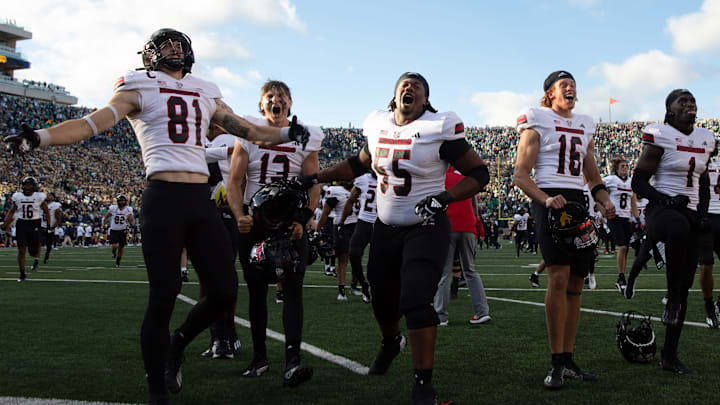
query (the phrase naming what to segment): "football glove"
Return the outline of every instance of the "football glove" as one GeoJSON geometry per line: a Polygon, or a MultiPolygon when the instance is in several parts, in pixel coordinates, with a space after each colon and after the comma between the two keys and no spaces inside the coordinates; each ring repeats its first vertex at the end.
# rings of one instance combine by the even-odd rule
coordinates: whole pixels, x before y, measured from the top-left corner
{"type": "Polygon", "coordinates": [[[667,198],[661,201],[662,204],[669,208],[676,209],[682,209],[686,208],[689,202],[689,197],[680,194],[676,196],[667,198]]]}
{"type": "Polygon", "coordinates": [[[297,123],[297,117],[293,116],[291,122],[288,134],[290,140],[302,145],[302,150],[306,150],[305,149],[310,137],[310,134],[307,128],[297,123]]]}
{"type": "Polygon", "coordinates": [[[21,132],[13,135],[6,136],[3,140],[9,150],[16,155],[21,155],[39,147],[40,143],[40,137],[31,127],[24,123],[21,126],[21,132]]]}
{"type": "Polygon", "coordinates": [[[431,196],[425,198],[416,204],[415,209],[415,213],[423,219],[422,225],[435,225],[435,217],[440,213],[446,211],[447,207],[451,200],[450,194],[445,191],[444,192],[431,196]]]}

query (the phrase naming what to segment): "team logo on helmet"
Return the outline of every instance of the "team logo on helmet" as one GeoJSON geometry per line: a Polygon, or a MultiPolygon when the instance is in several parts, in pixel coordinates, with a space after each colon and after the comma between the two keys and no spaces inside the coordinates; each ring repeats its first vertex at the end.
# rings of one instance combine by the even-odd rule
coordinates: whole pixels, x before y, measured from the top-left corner
{"type": "Polygon", "coordinates": [[[655,359],[656,349],[655,335],[651,323],[650,315],[646,316],[635,311],[630,310],[623,314],[617,324],[616,329],[616,341],[619,349],[622,355],[627,361],[637,363],[647,363],[655,359]]]}
{"type": "Polygon", "coordinates": [[[583,205],[573,201],[569,201],[562,209],[552,209],[548,210],[548,222],[554,242],[567,248],[574,251],[584,249],[593,248],[597,245],[598,239],[596,228],[583,205]]]}

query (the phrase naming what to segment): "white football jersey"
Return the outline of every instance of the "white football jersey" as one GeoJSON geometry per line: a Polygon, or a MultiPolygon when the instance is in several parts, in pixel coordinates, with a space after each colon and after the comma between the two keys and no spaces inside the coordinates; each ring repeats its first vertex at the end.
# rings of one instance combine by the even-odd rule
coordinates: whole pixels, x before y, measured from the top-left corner
{"type": "Polygon", "coordinates": [[[241,138],[228,134],[220,134],[211,141],[206,144],[206,163],[213,163],[217,162],[222,175],[222,181],[226,184],[229,174],[231,156],[227,153],[229,147],[233,147],[235,145],[235,141],[241,139],[241,138]]]}
{"type": "MultiPolygon", "coordinates": [[[[259,146],[245,140],[241,140],[241,144],[248,154],[247,184],[245,194],[245,203],[249,203],[256,191],[264,185],[277,180],[286,180],[300,175],[303,162],[311,152],[320,150],[324,135],[320,127],[306,126],[310,133],[310,138],[305,150],[302,150],[302,146],[294,142],[290,142],[274,146],[259,146]]],[[[264,118],[246,116],[242,117],[256,126],[268,126],[268,121],[264,118]]],[[[298,120],[298,124],[303,124],[298,120]]]]}
{"type": "Polygon", "coordinates": [[[529,108],[523,111],[517,120],[517,126],[519,133],[528,128],[539,132],[539,149],[535,166],[535,182],[539,188],[557,188],[582,190],[584,184],[583,175],[583,162],[595,131],[595,123],[589,115],[574,114],[569,118],[562,117],[549,108],[545,107],[529,108]]]}
{"type": "Polygon", "coordinates": [[[523,215],[517,214],[515,214],[513,218],[515,222],[517,225],[516,230],[521,231],[525,231],[527,230],[529,215],[528,213],[524,213],[523,215]]]}
{"type": "MultiPolygon", "coordinates": [[[[333,199],[337,200],[337,204],[332,208],[333,218],[340,219],[345,206],[349,198],[350,192],[341,186],[330,186],[326,193],[326,202],[333,199]]],[[[359,205],[359,200],[356,200],[354,206],[346,218],[344,222],[345,225],[356,223],[358,218],[359,205]]],[[[334,225],[339,225],[339,223],[335,223],[334,225]]]]}
{"type": "Polygon", "coordinates": [[[354,186],[358,188],[360,192],[358,199],[360,206],[358,217],[361,220],[370,223],[374,223],[377,217],[376,205],[377,189],[377,180],[369,173],[367,173],[354,180],[354,186]]]}
{"type": "Polygon", "coordinates": [[[41,220],[43,216],[43,211],[41,207],[46,198],[46,194],[41,192],[34,192],[29,196],[27,196],[21,192],[17,192],[13,194],[12,199],[16,207],[17,219],[22,220],[41,220]]]}
{"type": "Polygon", "coordinates": [[[720,162],[716,162],[714,158],[713,160],[708,168],[708,172],[710,180],[710,200],[709,205],[708,212],[712,214],[720,214],[720,162]]]}
{"type": "MultiPolygon", "coordinates": [[[[55,212],[62,207],[61,203],[57,202],[58,201],[54,201],[50,203],[48,205],[50,227],[55,227],[56,218],[55,220],[55,212]]],[[[42,217],[41,226],[45,228],[48,228],[46,221],[44,217],[42,217]]]]}
{"type": "MultiPolygon", "coordinates": [[[[640,220],[640,223],[644,225],[646,224],[646,216],[645,218],[647,205],[649,202],[649,200],[644,198],[638,198],[637,202],[637,206],[640,220]]],[[[711,199],[712,201],[712,196],[711,199]]]]}
{"type": "Polygon", "coordinates": [[[699,176],[705,171],[708,160],[715,148],[716,142],[714,135],[710,130],[696,127],[690,135],[685,135],[670,125],[664,124],[651,124],[643,129],[643,143],[657,146],[663,149],[663,154],[654,177],[656,181],[655,186],[656,190],[671,197],[682,195],[689,197],[688,209],[696,211],[699,200],[699,176]]]}
{"type": "Polygon", "coordinates": [[[128,226],[129,220],[128,218],[133,214],[133,209],[128,205],[121,209],[116,205],[112,205],[108,208],[111,215],[110,230],[126,230],[128,226]]]}
{"type": "Polygon", "coordinates": [[[633,193],[631,183],[633,178],[629,177],[625,180],[615,175],[611,175],[603,178],[605,184],[611,201],[616,209],[616,217],[629,219],[631,216],[631,202],[633,193]]]}
{"type": "Polygon", "coordinates": [[[595,205],[595,201],[587,184],[586,183],[583,187],[584,201],[584,205],[588,212],[588,215],[592,218],[596,217],[596,213],[597,213],[595,205]]]}
{"type": "Polygon", "coordinates": [[[187,74],[182,79],[178,80],[160,71],[131,71],[116,81],[114,92],[135,90],[139,93],[140,111],[127,117],[133,128],[140,145],[147,178],[158,171],[172,171],[195,172],[208,175],[204,146],[207,141],[207,136],[210,120],[216,110],[216,100],[222,97],[219,88],[214,84],[187,74]]]}
{"type": "Polygon", "coordinates": [[[426,110],[417,120],[403,126],[396,125],[392,112],[378,110],[371,113],[364,122],[363,130],[372,160],[372,167],[378,177],[377,210],[378,218],[385,224],[396,226],[407,226],[420,223],[423,219],[415,213],[415,205],[426,197],[445,191],[444,184],[445,173],[449,164],[440,158],[439,151],[443,142],[465,138],[464,126],[460,118],[453,112],[432,113],[426,110]]]}

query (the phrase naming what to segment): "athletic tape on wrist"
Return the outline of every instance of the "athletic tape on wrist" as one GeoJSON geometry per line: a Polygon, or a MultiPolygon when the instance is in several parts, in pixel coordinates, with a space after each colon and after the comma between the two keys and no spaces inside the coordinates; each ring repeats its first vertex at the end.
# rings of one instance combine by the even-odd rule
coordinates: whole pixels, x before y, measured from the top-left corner
{"type": "Polygon", "coordinates": [[[107,105],[106,107],[110,109],[112,111],[114,118],[114,124],[118,124],[117,123],[119,120],[119,116],[117,110],[111,105],[107,105]]]}
{"type": "Polygon", "coordinates": [[[95,124],[89,116],[85,116],[84,118],[91,128],[94,137],[96,134],[97,136],[98,130],[95,124]]]}
{"type": "Polygon", "coordinates": [[[36,131],[36,132],[39,137],[40,141],[39,146],[42,147],[49,146],[51,143],[50,136],[49,132],[45,129],[41,129],[36,131]]]}

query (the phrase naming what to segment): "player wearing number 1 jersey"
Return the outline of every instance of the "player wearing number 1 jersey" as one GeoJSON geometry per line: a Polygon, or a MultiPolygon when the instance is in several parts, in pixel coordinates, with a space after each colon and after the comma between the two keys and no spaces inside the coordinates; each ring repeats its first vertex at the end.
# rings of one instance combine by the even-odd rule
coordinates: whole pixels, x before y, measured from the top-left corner
{"type": "Polygon", "coordinates": [[[672,90],[666,99],[665,124],[651,124],[643,129],[643,149],[634,173],[632,187],[637,194],[649,200],[646,216],[648,237],[655,241],[665,242],[666,271],[668,299],[661,319],[666,326],[664,346],[661,352],[661,365],[664,370],[680,374],[697,374],[694,370],[681,363],[678,358],[678,346],[687,308],[688,291],[693,282],[699,255],[699,234],[711,231],[711,222],[707,215],[710,198],[710,181],[707,168],[710,157],[716,153],[716,142],[713,132],[694,126],[697,110],[695,98],[687,89],[672,90]],[[652,176],[656,179],[654,186],[649,183],[652,176]]]}
{"type": "Polygon", "coordinates": [[[581,370],[573,360],[574,345],[579,318],[583,281],[594,259],[592,249],[575,250],[561,243],[552,235],[548,218],[548,211],[562,209],[570,200],[582,204],[584,199],[582,189],[586,179],[593,198],[602,205],[608,218],[613,218],[615,209],[607,194],[595,161],[593,136],[596,126],[589,116],[572,113],[577,96],[575,79],[568,71],[557,71],[550,74],[544,82],[544,96],[541,108],[528,108],[516,119],[521,136],[518,146],[514,182],[533,200],[532,213],[536,221],[538,238],[544,261],[547,266],[548,284],[545,300],[546,318],[551,355],[551,368],[544,381],[544,386],[549,389],[559,389],[563,387],[565,378],[585,380],[597,380],[595,376],[581,370]],[[529,176],[534,169],[536,174],[534,180],[529,176]]]}
{"type": "Polygon", "coordinates": [[[294,122],[287,128],[258,127],[237,116],[221,99],[219,88],[214,84],[190,75],[195,59],[189,36],[172,29],[161,29],[153,33],[140,52],[143,64],[142,71],[129,73],[117,80],[113,96],[108,105],[80,119],[69,120],[47,129],[35,130],[24,124],[18,134],[5,137],[5,141],[14,153],[21,154],[45,146],[70,144],[81,141],[109,128],[127,116],[139,141],[148,182],[142,198],[141,217],[142,246],[149,282],[149,300],[141,333],[141,343],[151,402],[168,403],[168,391],[177,392],[181,389],[182,377],[180,369],[184,348],[226,308],[234,302],[237,291],[237,276],[233,267],[230,242],[217,211],[208,197],[208,173],[204,146],[210,122],[217,123],[230,134],[269,146],[296,140],[302,148],[309,137],[306,129],[294,122]],[[185,322],[169,337],[168,328],[176,297],[181,288],[180,263],[181,250],[185,245],[207,295],[198,301],[188,315],[185,322]]]}
{"type": "Polygon", "coordinates": [[[39,185],[34,177],[26,177],[21,181],[22,192],[17,192],[12,195],[13,206],[8,212],[2,225],[2,228],[9,232],[9,226],[15,218],[17,213],[16,232],[16,236],[18,252],[17,261],[19,266],[20,278],[17,280],[20,282],[26,279],[25,267],[27,250],[34,259],[32,269],[33,271],[37,268],[39,259],[40,245],[41,217],[49,218],[49,212],[45,201],[46,195],[38,190],[39,185]]]}
{"type": "Polygon", "coordinates": [[[117,204],[110,206],[102,222],[104,227],[109,217],[110,219],[110,235],[109,239],[112,249],[113,256],[116,260],[116,267],[119,267],[127,240],[127,232],[128,224],[135,226],[135,220],[132,207],[127,204],[127,197],[124,195],[118,195],[117,200],[117,204]]]}
{"type": "Polygon", "coordinates": [[[373,311],[382,333],[382,346],[369,370],[370,375],[384,375],[406,342],[399,329],[400,316],[405,315],[412,352],[415,381],[412,397],[415,404],[433,404],[438,395],[431,384],[438,317],[432,305],[448,252],[450,240],[450,223],[445,213],[448,203],[469,198],[479,192],[489,181],[487,166],[466,141],[463,123],[454,112],[438,113],[429,102],[429,86],[423,75],[407,72],[397,80],[389,111],[373,111],[365,121],[363,131],[368,141],[359,154],[315,175],[302,177],[299,181],[306,186],[319,182],[350,179],[361,176],[371,167],[377,175],[377,220],[373,231],[368,266],[368,277],[371,286],[373,311]],[[449,163],[466,176],[448,190],[444,190],[444,179],[449,163]]]}
{"type": "Polygon", "coordinates": [[[631,179],[629,176],[629,167],[627,161],[622,158],[616,158],[611,161],[611,175],[602,179],[607,187],[610,199],[616,208],[616,217],[608,220],[608,224],[611,230],[611,236],[614,240],[617,247],[617,260],[618,277],[616,285],[619,291],[622,295],[627,284],[625,277],[629,243],[633,230],[631,218],[636,219],[639,217],[636,197],[631,188],[631,179]]]}

